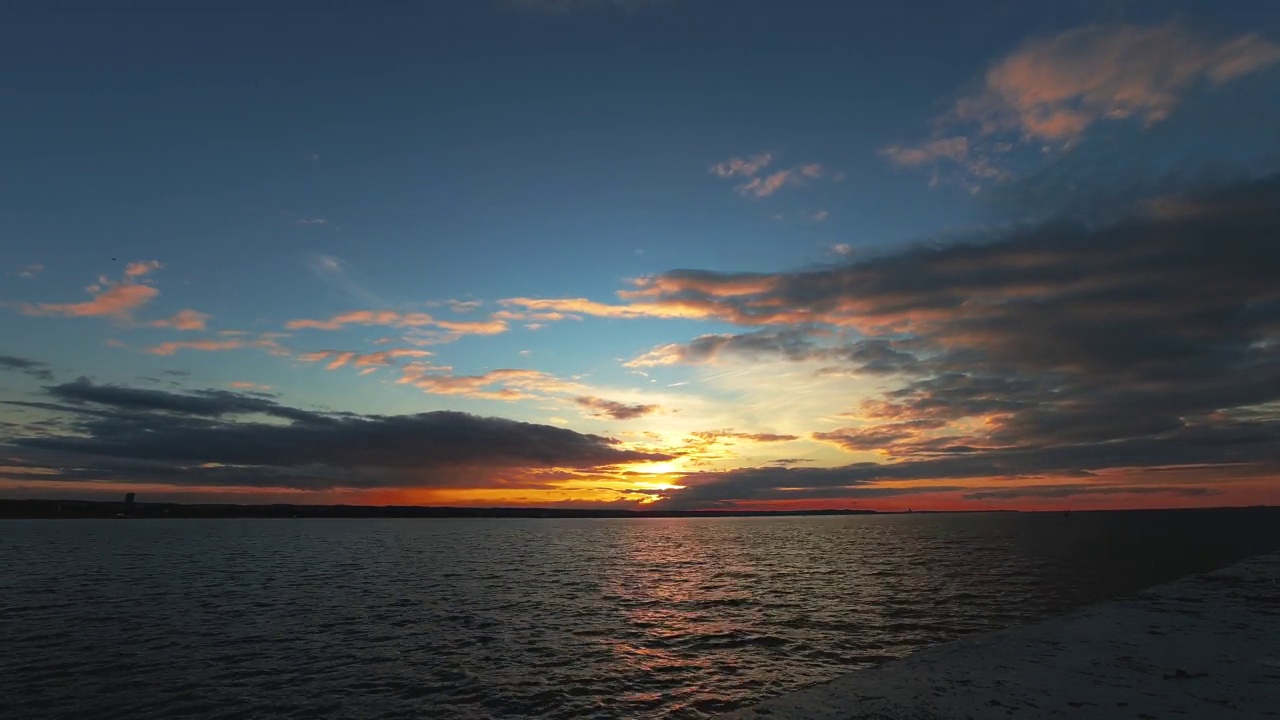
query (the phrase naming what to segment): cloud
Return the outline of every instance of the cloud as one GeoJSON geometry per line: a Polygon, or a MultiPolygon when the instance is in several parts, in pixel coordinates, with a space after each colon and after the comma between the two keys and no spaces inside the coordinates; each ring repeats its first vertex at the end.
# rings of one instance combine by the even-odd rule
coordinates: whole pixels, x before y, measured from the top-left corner
{"type": "Polygon", "coordinates": [[[906,167],[912,167],[934,162],[940,159],[948,159],[954,162],[959,163],[967,159],[969,151],[969,143],[966,137],[956,136],[931,141],[916,147],[890,146],[882,149],[880,153],[895,164],[906,167]]]}
{"type": "Polygon", "coordinates": [[[43,264],[35,263],[37,264],[26,265],[19,273],[20,278],[33,279],[42,272],[45,268],[43,264]]]}
{"type": "Polygon", "coordinates": [[[1026,138],[1056,141],[1077,137],[1098,120],[1135,117],[1148,124],[1164,121],[1198,81],[1217,86],[1280,62],[1280,47],[1253,34],[1220,41],[1203,37],[1173,23],[1160,26],[1092,26],[1075,29],[1051,38],[1031,40],[987,71],[983,93],[961,99],[954,110],[959,120],[979,123],[985,133],[1010,127],[1026,138]]]}
{"type": "Polygon", "coordinates": [[[0,355],[0,371],[11,370],[21,372],[41,380],[52,380],[53,376],[48,363],[14,356],[0,355]]]}
{"type": "Polygon", "coordinates": [[[544,372],[525,369],[499,369],[472,376],[452,375],[451,368],[435,366],[419,363],[411,363],[404,368],[398,383],[411,385],[432,394],[465,396],[470,398],[507,401],[533,399],[550,395],[580,392],[584,388],[579,383],[563,380],[544,372]]]}
{"type": "Polygon", "coordinates": [[[839,265],[769,275],[680,273],[650,279],[641,304],[609,306],[610,317],[685,317],[695,307],[700,318],[760,328],[751,332],[702,335],[687,343],[663,345],[627,364],[637,366],[779,360],[824,362],[823,372],[884,379],[882,394],[850,394],[846,427],[816,432],[815,438],[850,450],[883,452],[891,461],[784,477],[846,483],[1059,474],[1180,462],[1197,466],[1230,461],[1273,473],[1280,448],[1280,247],[1280,175],[1188,192],[1175,202],[1196,212],[1151,212],[1147,203],[1111,223],[1082,223],[1058,219],[859,258],[839,265]]]}
{"type": "Polygon", "coordinates": [[[247,339],[237,338],[222,340],[203,339],[199,340],[166,342],[147,348],[146,352],[155,355],[167,356],[175,354],[181,350],[190,350],[210,352],[217,352],[251,348],[264,350],[273,355],[289,355],[289,351],[279,344],[275,339],[264,335],[256,339],[247,339]]]}
{"type": "Polygon", "coordinates": [[[445,303],[453,312],[461,314],[475,311],[484,305],[484,301],[476,300],[465,301],[459,300],[450,300],[445,303]]]}
{"type": "Polygon", "coordinates": [[[627,404],[591,396],[581,396],[574,399],[577,404],[592,411],[594,417],[607,417],[617,420],[630,420],[653,414],[660,410],[659,406],[651,404],[627,404]]]}
{"type": "Polygon", "coordinates": [[[754,177],[773,162],[773,155],[767,152],[743,158],[737,157],[710,166],[710,172],[718,177],[725,178],[741,177],[746,178],[754,177]]]}
{"type": "Polygon", "coordinates": [[[245,381],[232,381],[228,385],[235,389],[251,391],[265,392],[271,390],[271,386],[245,381]]]}
{"type": "Polygon", "coordinates": [[[307,226],[315,226],[327,224],[327,219],[324,218],[300,216],[295,221],[296,224],[307,226]]]}
{"type": "Polygon", "coordinates": [[[350,265],[343,259],[330,255],[319,254],[308,256],[305,260],[305,266],[321,281],[358,303],[368,306],[385,306],[390,304],[383,298],[352,278],[350,265]]]}
{"type": "Polygon", "coordinates": [[[312,363],[327,361],[326,369],[335,370],[350,365],[356,369],[369,370],[393,366],[397,360],[404,358],[423,358],[431,356],[435,353],[420,349],[398,348],[363,354],[352,351],[327,350],[298,354],[297,359],[303,362],[312,363]]]}
{"type": "Polygon", "coordinates": [[[855,428],[847,427],[828,432],[816,432],[811,436],[816,440],[831,443],[850,451],[886,450],[903,445],[907,441],[918,440],[921,436],[922,432],[946,427],[947,421],[938,419],[916,419],[903,422],[877,424],[866,427],[855,428]]]}
{"type": "Polygon", "coordinates": [[[773,163],[774,157],[769,153],[761,153],[750,157],[736,157],[710,166],[709,171],[715,176],[727,179],[736,178],[744,181],[735,186],[735,191],[746,197],[761,198],[771,196],[785,187],[805,185],[807,181],[827,178],[834,180],[841,180],[842,174],[830,172],[819,163],[808,163],[762,175],[761,172],[773,163]]]}
{"type": "Polygon", "coordinates": [[[94,300],[78,303],[56,304],[25,304],[21,306],[24,314],[38,316],[88,317],[110,317],[120,320],[127,320],[135,310],[146,304],[159,295],[159,291],[148,285],[123,283],[110,285],[106,287],[94,286],[89,290],[94,300]]]}
{"type": "Polygon", "coordinates": [[[109,317],[122,322],[132,320],[132,312],[145,305],[159,295],[159,291],[150,285],[139,282],[140,278],[163,267],[161,263],[153,260],[128,263],[124,279],[117,282],[101,276],[98,281],[84,289],[94,298],[90,301],[75,303],[26,303],[17,305],[23,314],[35,316],[86,317],[109,317]]]}
{"type": "Polygon", "coordinates": [[[768,197],[788,185],[799,184],[800,176],[792,170],[782,170],[763,177],[758,177],[738,186],[734,189],[742,195],[759,198],[768,197]]]}
{"type": "Polygon", "coordinates": [[[772,330],[740,335],[726,334],[702,335],[688,343],[674,343],[660,346],[626,363],[626,367],[648,367],[683,364],[701,364],[714,363],[723,355],[744,355],[751,356],[772,355],[797,360],[815,356],[819,349],[811,337],[815,330],[806,328],[796,328],[778,331],[772,330]]]}
{"type": "Polygon", "coordinates": [[[139,278],[150,274],[165,267],[158,261],[157,260],[145,261],[131,262],[126,265],[125,274],[125,278],[139,278]]]}
{"type": "Polygon", "coordinates": [[[730,430],[719,430],[717,431],[699,431],[692,434],[699,439],[712,442],[722,439],[746,440],[759,443],[770,443],[789,442],[799,440],[798,436],[786,434],[768,433],[751,433],[737,432],[730,430]]]}
{"type": "Polygon", "coordinates": [[[123,411],[154,411],[204,417],[221,417],[229,415],[263,414],[288,419],[310,419],[311,413],[284,406],[272,400],[221,390],[206,390],[188,394],[116,385],[99,385],[83,376],[74,381],[44,388],[48,395],[72,405],[63,409],[80,412],[75,406],[106,406],[123,411]]]}
{"type": "Polygon", "coordinates": [[[194,310],[186,309],[167,319],[156,320],[149,323],[152,327],[168,328],[186,331],[206,330],[207,321],[213,317],[207,314],[198,312],[194,310]]]}
{"type": "Polygon", "coordinates": [[[380,326],[413,329],[419,331],[417,335],[406,336],[406,340],[413,342],[415,337],[423,344],[450,342],[466,335],[496,335],[507,331],[509,327],[505,321],[496,317],[485,321],[458,322],[438,319],[427,313],[417,312],[404,313],[390,310],[360,310],[338,314],[326,320],[298,319],[287,321],[286,328],[290,330],[338,330],[350,326],[380,326]],[[433,330],[422,331],[425,327],[433,330]]]}
{"type": "Polygon", "coordinates": [[[670,460],[670,455],[625,449],[615,440],[556,427],[450,412],[389,416],[324,413],[286,406],[267,398],[219,390],[182,393],[99,385],[84,379],[47,389],[52,400],[43,409],[63,413],[75,434],[30,433],[0,447],[5,466],[49,468],[52,477],[73,481],[159,482],[195,486],[226,485],[307,489],[487,485],[534,475],[539,468],[587,469],[612,467],[622,463],[670,460]],[[275,419],[269,423],[252,419],[264,415],[275,419]]]}
{"type": "Polygon", "coordinates": [[[973,190],[975,180],[1008,179],[1012,173],[1000,158],[1018,146],[1049,150],[1074,146],[1099,122],[1133,121],[1147,127],[1167,120],[1188,95],[1202,88],[1212,89],[1280,63],[1280,46],[1252,33],[1230,38],[1214,38],[1172,21],[1163,25],[1093,25],[1073,29],[1052,37],[1031,39],[989,67],[977,92],[960,97],[949,112],[934,120],[934,137],[914,146],[892,145],[879,152],[890,161],[902,167],[936,167],[941,163],[958,166],[969,179],[964,183],[973,190]]]}

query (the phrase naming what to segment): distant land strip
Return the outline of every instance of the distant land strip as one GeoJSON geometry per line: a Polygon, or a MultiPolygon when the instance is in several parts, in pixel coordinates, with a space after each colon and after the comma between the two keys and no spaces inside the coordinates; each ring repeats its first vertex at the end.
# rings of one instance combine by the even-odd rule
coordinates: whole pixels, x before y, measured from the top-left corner
{"type": "MultiPolygon", "coordinates": [[[[858,509],[767,510],[715,509],[699,510],[617,510],[594,508],[478,507],[384,506],[285,504],[200,504],[40,499],[0,499],[0,519],[137,519],[306,518],[676,518],[755,517],[954,514],[1036,512],[994,509],[881,511],[858,509]]],[[[1264,510],[1269,506],[1251,506],[1247,508],[1234,507],[1182,509],[1072,510],[1071,514],[1101,512],[1177,512],[1219,510],[1264,510]]],[[[1057,515],[1064,511],[1046,510],[1040,512],[1057,515]]]]}
{"type": "Polygon", "coordinates": [[[621,510],[574,508],[471,507],[385,506],[281,504],[258,505],[158,503],[40,499],[0,500],[0,519],[109,518],[164,519],[197,518],[657,518],[692,517],[821,516],[881,514],[871,510],[794,510],[772,511],[722,510],[680,511],[672,510],[621,510]]]}

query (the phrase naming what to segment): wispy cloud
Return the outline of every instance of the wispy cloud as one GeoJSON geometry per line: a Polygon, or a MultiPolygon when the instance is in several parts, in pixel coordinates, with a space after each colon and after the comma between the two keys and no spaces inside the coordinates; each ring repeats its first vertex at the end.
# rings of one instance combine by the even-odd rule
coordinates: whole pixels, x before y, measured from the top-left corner
{"type": "Polygon", "coordinates": [[[261,336],[256,339],[237,338],[222,340],[204,339],[166,342],[147,348],[146,352],[154,355],[167,356],[173,355],[182,350],[188,350],[208,352],[219,352],[240,349],[261,349],[273,355],[282,356],[292,354],[272,337],[261,336]]]}
{"type": "Polygon", "coordinates": [[[582,388],[580,384],[558,378],[548,373],[526,369],[498,369],[480,375],[468,376],[453,375],[450,368],[433,366],[420,363],[412,363],[403,370],[399,383],[411,385],[432,394],[464,396],[474,398],[507,401],[515,401],[544,397],[548,394],[581,392],[582,388]]]}
{"type": "Polygon", "coordinates": [[[0,371],[9,370],[21,372],[41,380],[53,380],[53,375],[48,363],[14,356],[0,355],[0,371]]]}
{"type": "Polygon", "coordinates": [[[439,319],[428,313],[420,312],[402,312],[390,310],[358,310],[338,314],[327,319],[296,319],[288,322],[285,327],[290,330],[319,330],[334,331],[353,326],[376,327],[391,327],[406,330],[401,340],[418,346],[452,343],[467,335],[497,335],[507,331],[509,326],[504,318],[495,313],[489,320],[467,321],[455,321],[439,319]]]}
{"type": "Polygon", "coordinates": [[[750,178],[755,176],[773,162],[773,154],[766,152],[746,157],[735,157],[711,166],[710,173],[722,178],[750,178]]]}
{"type": "Polygon", "coordinates": [[[20,277],[28,279],[33,279],[42,272],[45,268],[43,264],[37,263],[23,267],[21,271],[18,273],[20,277]]]}
{"type": "Polygon", "coordinates": [[[207,321],[213,317],[211,315],[188,309],[179,312],[170,318],[152,321],[148,324],[153,327],[175,329],[185,331],[191,331],[206,330],[207,321]]]}
{"type": "Polygon", "coordinates": [[[154,260],[146,261],[131,262],[126,265],[125,274],[126,278],[137,278],[145,276],[163,268],[163,265],[158,261],[154,260]]]}
{"type": "Polygon", "coordinates": [[[1048,149],[1068,147],[1083,138],[1091,127],[1100,122],[1135,120],[1147,126],[1166,120],[1192,91],[1202,87],[1214,88],[1280,63],[1280,46],[1252,33],[1230,38],[1213,38],[1173,21],[1163,25],[1095,25],[1077,28],[1052,37],[1031,39],[987,69],[978,92],[960,97],[949,112],[934,120],[935,137],[915,145],[891,145],[879,151],[886,159],[902,167],[932,167],[940,163],[959,166],[965,175],[978,179],[1009,178],[1009,172],[997,159],[1019,144],[1048,149]]]}
{"type": "Polygon", "coordinates": [[[979,123],[984,133],[1013,128],[1026,138],[1055,141],[1075,138],[1098,120],[1136,117],[1148,125],[1166,119],[1196,82],[1204,81],[1217,86],[1280,62],[1280,47],[1254,34],[1221,40],[1209,39],[1173,23],[1160,26],[1093,26],[1076,29],[1051,38],[1031,40],[987,71],[983,93],[959,100],[954,111],[958,120],[979,123]]]}
{"type": "Polygon", "coordinates": [[[228,385],[235,389],[263,392],[271,390],[271,386],[247,381],[231,381],[228,385]]]}
{"type": "Polygon", "coordinates": [[[350,265],[344,259],[331,255],[318,254],[307,257],[304,265],[321,281],[360,304],[368,306],[388,306],[389,302],[353,278],[350,265]]]}
{"type": "Polygon", "coordinates": [[[574,399],[579,406],[589,410],[594,417],[606,417],[618,420],[627,420],[634,419],[657,413],[660,409],[658,405],[652,404],[628,404],[592,396],[581,396],[574,399]]]}
{"type": "Polygon", "coordinates": [[[940,159],[946,159],[959,163],[967,159],[969,150],[969,142],[965,136],[955,136],[931,141],[915,147],[891,146],[882,149],[880,153],[895,164],[906,167],[914,167],[934,162],[940,159]]]}
{"type": "Polygon", "coordinates": [[[765,174],[761,173],[773,163],[774,157],[769,153],[761,153],[756,155],[744,157],[736,157],[710,166],[710,173],[721,178],[735,178],[744,181],[735,186],[736,192],[747,197],[760,198],[769,197],[785,187],[803,185],[808,181],[822,179],[840,180],[840,174],[831,172],[818,163],[807,163],[765,174]]]}
{"type": "Polygon", "coordinates": [[[433,356],[432,352],[420,349],[398,348],[363,354],[351,351],[324,350],[299,354],[296,358],[300,361],[310,363],[327,362],[326,369],[336,370],[349,365],[358,369],[370,371],[394,365],[397,360],[405,358],[423,358],[433,356]]]}

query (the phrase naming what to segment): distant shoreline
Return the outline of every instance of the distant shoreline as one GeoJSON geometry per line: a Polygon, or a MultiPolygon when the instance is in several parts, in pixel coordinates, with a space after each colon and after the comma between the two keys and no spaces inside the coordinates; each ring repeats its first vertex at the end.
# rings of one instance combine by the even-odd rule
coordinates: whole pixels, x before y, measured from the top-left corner
{"type": "Polygon", "coordinates": [[[623,510],[571,508],[385,506],[280,504],[256,505],[222,504],[149,503],[138,502],[131,505],[118,501],[55,500],[47,499],[0,500],[0,519],[85,519],[125,517],[139,519],[288,518],[640,518],[691,517],[820,516],[883,514],[870,510],[810,510],[776,511],[715,510],[698,511],[656,510],[623,510]]]}
{"type": "MultiPolygon", "coordinates": [[[[385,506],[280,504],[257,505],[158,503],[46,499],[0,499],[0,519],[237,519],[399,518],[408,519],[477,518],[677,518],[835,516],[875,515],[996,513],[1063,514],[1065,510],[1022,511],[997,509],[983,510],[937,510],[881,511],[860,509],[806,510],[623,510],[571,508],[385,506]]],[[[1271,506],[1104,510],[1071,510],[1069,514],[1095,512],[1165,512],[1217,510],[1265,510],[1271,506]]]]}

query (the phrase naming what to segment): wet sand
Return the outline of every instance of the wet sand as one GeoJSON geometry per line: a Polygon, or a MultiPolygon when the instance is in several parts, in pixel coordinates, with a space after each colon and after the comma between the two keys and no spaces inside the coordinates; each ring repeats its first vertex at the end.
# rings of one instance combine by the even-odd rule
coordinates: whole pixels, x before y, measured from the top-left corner
{"type": "Polygon", "coordinates": [[[992,719],[1049,717],[1139,720],[1174,718],[1280,718],[1280,552],[1255,557],[1207,574],[1193,576],[1038,623],[947,643],[871,670],[849,674],[824,684],[797,691],[724,716],[719,720],[922,720],[934,718],[992,719]]]}

